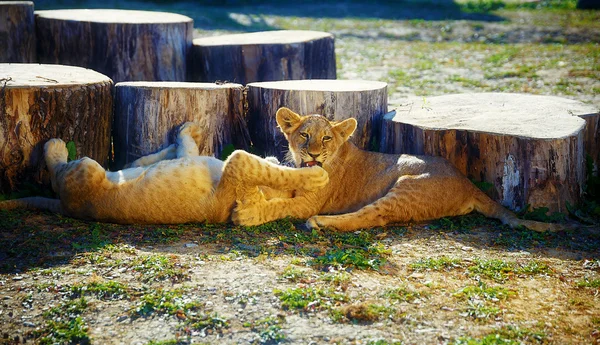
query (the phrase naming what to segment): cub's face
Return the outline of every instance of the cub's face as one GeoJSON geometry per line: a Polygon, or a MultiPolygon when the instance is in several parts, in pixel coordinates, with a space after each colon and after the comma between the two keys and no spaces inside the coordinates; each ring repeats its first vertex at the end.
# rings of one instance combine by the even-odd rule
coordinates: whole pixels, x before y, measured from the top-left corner
{"type": "Polygon", "coordinates": [[[276,117],[279,126],[289,143],[289,148],[295,163],[297,167],[309,167],[317,165],[322,166],[330,164],[333,160],[337,151],[355,130],[357,125],[356,120],[352,118],[337,123],[331,122],[321,115],[313,115],[301,116],[282,106],[278,111],[276,117]]]}

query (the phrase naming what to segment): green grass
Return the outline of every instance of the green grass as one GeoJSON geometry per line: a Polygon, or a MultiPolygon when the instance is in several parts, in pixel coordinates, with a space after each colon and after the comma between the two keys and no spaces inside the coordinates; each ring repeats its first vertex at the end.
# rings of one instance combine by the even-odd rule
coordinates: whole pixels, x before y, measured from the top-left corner
{"type": "Polygon", "coordinates": [[[186,267],[180,263],[178,257],[175,255],[170,255],[155,254],[151,255],[146,255],[136,258],[131,264],[133,270],[140,273],[142,282],[160,281],[169,280],[173,282],[177,282],[189,279],[189,275],[186,271],[186,267]]]}
{"type": "Polygon", "coordinates": [[[291,282],[297,282],[305,279],[307,276],[306,272],[298,269],[288,265],[280,275],[280,277],[287,280],[291,282]]]}
{"type": "Polygon", "coordinates": [[[204,303],[197,299],[187,296],[187,291],[179,289],[172,290],[156,289],[142,295],[140,298],[136,307],[130,311],[132,317],[142,316],[145,317],[155,313],[162,314],[174,315],[180,312],[186,314],[188,313],[201,311],[204,307],[204,303]]]}
{"type": "Polygon", "coordinates": [[[494,318],[500,314],[501,310],[497,307],[489,304],[482,301],[474,300],[469,300],[467,308],[465,310],[465,315],[477,320],[484,320],[494,318]]]}
{"type": "Polygon", "coordinates": [[[510,276],[517,275],[526,275],[549,274],[552,272],[551,268],[545,263],[534,260],[530,261],[525,264],[519,264],[507,261],[495,259],[486,260],[482,259],[476,259],[473,266],[468,267],[469,274],[472,276],[479,276],[491,279],[501,283],[507,280],[510,276]]]}
{"type": "Polygon", "coordinates": [[[111,299],[122,299],[128,297],[128,286],[116,281],[111,281],[107,282],[93,282],[86,284],[75,284],[71,286],[70,291],[73,295],[77,297],[82,296],[87,296],[91,295],[97,298],[106,300],[111,299]]]}
{"type": "Polygon", "coordinates": [[[540,344],[544,343],[547,336],[543,331],[533,331],[525,328],[521,328],[513,326],[505,326],[490,333],[481,338],[462,337],[455,341],[454,345],[509,345],[532,344],[540,344]]]}
{"type": "Polygon", "coordinates": [[[369,303],[358,303],[330,310],[330,318],[335,322],[348,322],[358,324],[366,324],[371,323],[389,318],[395,314],[396,310],[393,308],[377,304],[369,303]]]}
{"type": "Polygon", "coordinates": [[[509,290],[505,288],[500,286],[490,287],[484,282],[479,282],[478,286],[472,285],[466,286],[455,293],[454,296],[455,296],[461,299],[480,298],[487,300],[505,300],[512,296],[516,295],[515,291],[509,290]]]}
{"type": "Polygon", "coordinates": [[[43,313],[43,316],[46,321],[44,326],[34,332],[34,336],[37,338],[37,342],[41,344],[54,344],[58,343],[75,344],[90,344],[88,332],[88,327],[81,316],[88,308],[88,301],[84,298],[80,298],[75,300],[69,300],[65,301],[43,313]]]}
{"type": "Polygon", "coordinates": [[[462,260],[457,258],[452,258],[444,256],[437,258],[426,258],[410,263],[409,266],[412,270],[419,271],[430,270],[437,271],[453,269],[461,267],[462,260]]]}
{"type": "Polygon", "coordinates": [[[342,302],[348,301],[348,296],[344,294],[337,292],[332,289],[328,289],[309,287],[303,288],[289,288],[285,290],[274,290],[275,295],[279,298],[282,308],[286,310],[293,310],[312,311],[330,308],[342,302]]]}
{"type": "Polygon", "coordinates": [[[406,287],[399,287],[397,288],[389,289],[384,292],[383,297],[387,298],[393,301],[406,302],[412,302],[417,299],[421,299],[425,297],[425,293],[406,287]]]}
{"type": "Polygon", "coordinates": [[[586,278],[583,280],[581,280],[577,282],[577,287],[582,288],[600,288],[600,279],[590,279],[586,278]]]}

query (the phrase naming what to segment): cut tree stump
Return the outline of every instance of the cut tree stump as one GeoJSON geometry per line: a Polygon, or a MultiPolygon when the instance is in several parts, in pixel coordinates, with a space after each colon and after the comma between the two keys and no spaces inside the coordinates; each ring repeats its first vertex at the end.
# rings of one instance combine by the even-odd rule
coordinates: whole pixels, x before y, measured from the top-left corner
{"type": "Polygon", "coordinates": [[[566,212],[566,202],[574,205],[579,201],[585,181],[584,145],[586,121],[576,115],[598,113],[592,107],[577,101],[556,97],[501,93],[481,93],[477,94],[462,94],[413,99],[399,106],[395,115],[386,116],[383,121],[382,152],[441,156],[447,158],[464,174],[483,187],[489,187],[488,194],[505,206],[515,210],[521,210],[527,205],[533,208],[548,207],[550,211],[566,212]]]}
{"type": "Polygon", "coordinates": [[[35,28],[34,11],[34,3],[30,1],[4,1],[0,3],[0,63],[6,62],[13,63],[26,63],[35,62],[37,58],[36,53],[35,28]]]}
{"type": "Polygon", "coordinates": [[[225,81],[243,84],[254,82],[307,79],[336,79],[336,73],[334,43],[333,35],[325,32],[292,30],[281,30],[198,38],[193,40],[193,74],[193,80],[206,82],[225,81]]]}
{"type": "Polygon", "coordinates": [[[113,82],[106,76],[91,70],[72,66],[28,64],[0,64],[0,189],[4,192],[15,190],[23,181],[46,184],[50,182],[44,168],[43,146],[49,138],[59,138],[68,143],[73,142],[77,157],[87,156],[106,166],[110,152],[110,136],[113,104],[112,93],[113,82]]]}
{"type": "Polygon", "coordinates": [[[283,105],[302,115],[313,114],[323,115],[330,120],[338,121],[353,117],[357,119],[359,125],[350,140],[360,147],[366,149],[376,149],[379,138],[381,117],[387,112],[387,84],[383,82],[355,80],[300,80],[295,81],[262,82],[248,84],[247,99],[248,107],[247,120],[251,138],[254,145],[261,154],[274,155],[283,160],[287,147],[287,142],[277,126],[275,118],[276,111],[283,105]]]}
{"type": "Polygon", "coordinates": [[[200,155],[212,155],[219,157],[227,145],[231,144],[239,148],[247,148],[249,141],[244,119],[243,98],[244,89],[242,85],[235,84],[190,83],[174,82],[124,82],[116,85],[115,108],[115,117],[113,135],[115,162],[114,166],[118,169],[140,157],[161,150],[174,141],[177,127],[185,122],[192,121],[201,123],[206,130],[204,142],[199,144],[200,155]]]}
{"type": "Polygon", "coordinates": [[[36,11],[36,29],[39,60],[43,63],[57,63],[91,68],[112,78],[115,83],[123,81],[187,81],[186,72],[192,42],[193,20],[188,17],[172,13],[141,11],[103,9],[83,10],[74,10],[58,10],[36,11]]]}

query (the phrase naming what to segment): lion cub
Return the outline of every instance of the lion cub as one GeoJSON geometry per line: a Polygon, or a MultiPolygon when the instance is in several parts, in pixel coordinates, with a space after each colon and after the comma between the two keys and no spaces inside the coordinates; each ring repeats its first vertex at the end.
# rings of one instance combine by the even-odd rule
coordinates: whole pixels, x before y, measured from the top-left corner
{"type": "Polygon", "coordinates": [[[386,154],[361,150],[348,140],[357,127],[357,121],[352,118],[339,122],[331,122],[321,115],[301,116],[286,108],[280,108],[276,114],[276,121],[289,143],[289,154],[297,167],[321,166],[329,173],[329,184],[320,190],[296,193],[295,198],[255,199],[251,202],[240,202],[232,216],[233,221],[245,225],[258,224],[289,216],[300,218],[308,218],[307,225],[312,228],[331,228],[340,231],[350,231],[396,223],[416,222],[450,216],[463,215],[475,210],[489,217],[498,219],[512,227],[523,226],[536,231],[556,231],[562,228],[558,225],[518,219],[514,214],[489,198],[447,161],[441,157],[386,154]]]}
{"type": "Polygon", "coordinates": [[[148,223],[223,222],[228,221],[236,200],[256,195],[263,197],[290,196],[294,189],[313,191],[326,185],[328,181],[327,173],[321,168],[298,169],[283,167],[244,151],[237,150],[224,162],[213,157],[199,156],[198,147],[200,127],[193,123],[186,123],[181,128],[177,138],[177,143],[155,154],[140,158],[131,164],[132,168],[113,172],[107,171],[95,161],[86,157],[75,161],[67,162],[68,153],[64,142],[59,139],[51,139],[44,146],[45,158],[51,177],[52,186],[60,199],[34,197],[0,202],[0,209],[25,208],[46,209],[72,217],[114,223],[148,223]]]}

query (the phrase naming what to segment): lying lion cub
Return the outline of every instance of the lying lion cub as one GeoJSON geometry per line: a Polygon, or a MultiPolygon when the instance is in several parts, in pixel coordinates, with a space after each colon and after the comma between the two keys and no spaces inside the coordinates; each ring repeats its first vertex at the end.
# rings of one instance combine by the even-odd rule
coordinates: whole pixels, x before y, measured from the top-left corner
{"type": "Polygon", "coordinates": [[[294,189],[313,191],[326,185],[328,181],[327,173],[321,168],[298,169],[283,167],[243,151],[236,151],[224,162],[212,157],[199,156],[197,143],[200,131],[198,125],[188,122],[181,128],[177,138],[177,143],[155,154],[141,158],[131,164],[132,168],[111,172],[104,169],[95,161],[88,157],[66,163],[68,154],[65,143],[59,139],[52,139],[45,144],[45,159],[51,175],[52,186],[60,199],[33,197],[0,202],[0,209],[27,208],[45,209],[72,217],[113,223],[149,223],[222,222],[228,221],[235,202],[246,194],[254,194],[266,198],[277,196],[290,196],[294,189]]]}
{"type": "Polygon", "coordinates": [[[296,167],[309,167],[317,165],[322,167],[329,173],[329,184],[322,189],[297,194],[294,198],[278,198],[270,200],[255,198],[248,202],[240,201],[232,217],[234,222],[245,225],[254,225],[289,216],[308,220],[307,225],[312,228],[326,227],[342,231],[350,231],[396,223],[416,222],[450,216],[463,215],[475,210],[489,217],[496,218],[512,227],[523,226],[536,231],[556,231],[562,228],[558,225],[518,219],[514,214],[492,200],[475,186],[444,158],[435,157],[385,154],[361,150],[347,140],[357,128],[357,121],[352,118],[339,122],[331,122],[321,115],[301,116],[286,108],[280,108],[276,115],[276,121],[289,143],[289,151],[296,167]],[[338,214],[326,216],[317,214],[338,214]]]}

